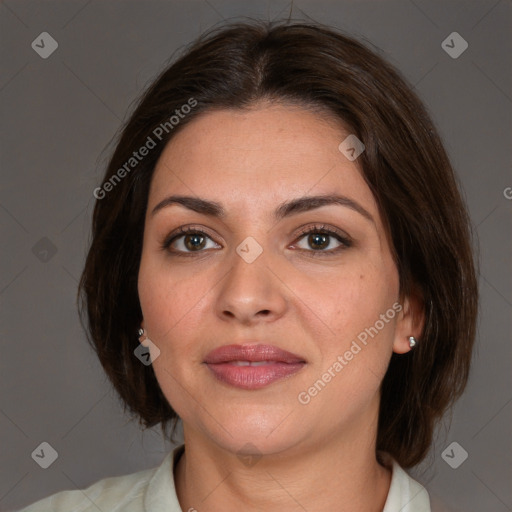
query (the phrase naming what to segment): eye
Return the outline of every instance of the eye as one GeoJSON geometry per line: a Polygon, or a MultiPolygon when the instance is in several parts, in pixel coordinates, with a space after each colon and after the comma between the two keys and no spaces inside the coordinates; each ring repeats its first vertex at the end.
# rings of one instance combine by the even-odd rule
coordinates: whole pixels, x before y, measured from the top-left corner
{"type": "MultiPolygon", "coordinates": [[[[307,236],[306,242],[310,248],[299,247],[300,250],[308,253],[313,256],[327,256],[335,254],[351,246],[353,241],[346,235],[334,228],[328,228],[324,225],[313,225],[301,231],[297,242],[307,236]],[[338,244],[338,246],[329,248],[333,242],[338,244]]],[[[162,250],[166,250],[174,255],[185,256],[203,252],[203,249],[220,248],[204,230],[190,226],[180,228],[165,239],[161,245],[162,250]],[[207,247],[208,239],[213,243],[213,247],[207,247]]]]}
{"type": "MultiPolygon", "coordinates": [[[[163,250],[168,250],[173,253],[180,255],[183,255],[188,253],[201,252],[207,246],[207,239],[213,242],[210,236],[200,229],[188,226],[189,227],[181,227],[175,232],[168,236],[164,241],[161,246],[163,250]]],[[[219,247],[218,244],[214,243],[215,247],[214,248],[219,247]]]]}
{"type": "Polygon", "coordinates": [[[328,229],[325,225],[317,226],[316,225],[305,229],[301,232],[298,240],[302,239],[307,236],[305,241],[311,249],[305,248],[301,248],[299,249],[309,251],[313,256],[322,255],[331,255],[352,246],[352,241],[345,235],[334,228],[328,229]],[[338,246],[329,248],[334,243],[338,242],[338,246]]]}

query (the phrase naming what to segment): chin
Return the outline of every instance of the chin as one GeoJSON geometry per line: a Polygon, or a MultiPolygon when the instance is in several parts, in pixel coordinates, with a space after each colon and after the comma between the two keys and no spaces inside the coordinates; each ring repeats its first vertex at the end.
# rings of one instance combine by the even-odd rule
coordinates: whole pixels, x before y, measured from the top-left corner
{"type": "MultiPolygon", "coordinates": [[[[209,431],[213,441],[224,449],[236,453],[248,446],[249,452],[254,446],[256,451],[262,454],[275,454],[289,449],[300,442],[302,438],[307,438],[307,433],[299,431],[296,420],[286,421],[286,415],[290,413],[284,407],[270,413],[259,408],[259,411],[240,410],[237,415],[218,417],[218,423],[205,418],[208,424],[203,424],[203,431],[209,431]]],[[[292,413],[289,419],[293,417],[292,413]]]]}
{"type": "Polygon", "coordinates": [[[271,434],[270,436],[263,434],[255,435],[250,432],[242,431],[238,431],[231,437],[227,434],[223,435],[221,439],[215,439],[215,442],[224,449],[232,453],[235,453],[240,456],[247,455],[274,455],[289,451],[291,448],[300,443],[300,439],[294,439],[294,436],[288,432],[271,434]]]}

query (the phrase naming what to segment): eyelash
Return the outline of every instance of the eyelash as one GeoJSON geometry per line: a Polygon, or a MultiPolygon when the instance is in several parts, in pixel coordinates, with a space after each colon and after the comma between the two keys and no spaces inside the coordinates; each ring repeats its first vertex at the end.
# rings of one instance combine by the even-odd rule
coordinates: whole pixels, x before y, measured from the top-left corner
{"type": "MultiPolygon", "coordinates": [[[[323,225],[318,225],[310,226],[301,231],[296,239],[298,241],[307,235],[313,234],[320,234],[332,236],[342,244],[338,247],[327,251],[323,250],[316,250],[298,249],[304,251],[315,257],[320,256],[330,256],[338,254],[339,252],[352,246],[352,240],[338,231],[332,228],[330,229],[323,225]]],[[[205,251],[170,251],[169,248],[177,239],[189,234],[195,234],[205,236],[211,239],[212,237],[202,230],[191,226],[177,228],[178,230],[165,238],[161,245],[161,250],[166,250],[173,255],[188,257],[194,256],[194,253],[200,254],[205,251]]]]}

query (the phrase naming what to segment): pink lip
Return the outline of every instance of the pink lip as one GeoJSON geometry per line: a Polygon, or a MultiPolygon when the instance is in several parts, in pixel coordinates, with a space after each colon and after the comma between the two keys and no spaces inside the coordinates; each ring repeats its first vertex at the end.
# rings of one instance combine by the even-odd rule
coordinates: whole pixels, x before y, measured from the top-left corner
{"type": "Polygon", "coordinates": [[[300,370],[306,364],[304,359],[297,355],[270,345],[256,345],[228,345],[217,348],[207,355],[205,362],[216,378],[228,384],[245,389],[257,389],[265,386],[277,380],[291,376],[300,370]],[[256,362],[267,362],[266,364],[257,366],[238,366],[235,361],[256,362]]]}

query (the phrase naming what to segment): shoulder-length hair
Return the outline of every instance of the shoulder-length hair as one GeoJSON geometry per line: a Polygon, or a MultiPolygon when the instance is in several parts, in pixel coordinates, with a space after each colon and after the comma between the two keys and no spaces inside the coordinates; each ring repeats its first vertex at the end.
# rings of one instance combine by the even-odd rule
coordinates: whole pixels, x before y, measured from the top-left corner
{"type": "Polygon", "coordinates": [[[418,464],[427,454],[437,422],[462,393],[468,380],[478,309],[478,289],[472,249],[472,228],[458,183],[443,144],[422,102],[397,70],[367,46],[327,26],[315,23],[282,23],[253,21],[232,23],[203,34],[154,80],[144,93],[121,131],[100,187],[95,190],[96,201],[92,225],[92,240],[80,281],[77,299],[82,325],[86,325],[87,337],[125,407],[147,428],[160,423],[165,436],[170,424],[172,441],[179,418],[162,393],[151,365],[145,366],[135,355],[142,316],[137,289],[137,283],[150,181],[158,159],[166,143],[194,118],[211,109],[247,109],[261,99],[314,109],[321,116],[335,117],[364,143],[365,151],[357,158],[363,176],[375,198],[388,235],[399,274],[401,298],[418,289],[424,305],[425,325],[417,346],[409,354],[393,354],[382,384],[376,449],[390,453],[403,468],[418,464]],[[146,146],[145,156],[135,160],[133,153],[146,146]]]}

